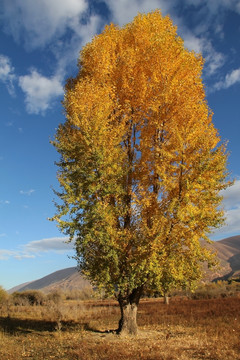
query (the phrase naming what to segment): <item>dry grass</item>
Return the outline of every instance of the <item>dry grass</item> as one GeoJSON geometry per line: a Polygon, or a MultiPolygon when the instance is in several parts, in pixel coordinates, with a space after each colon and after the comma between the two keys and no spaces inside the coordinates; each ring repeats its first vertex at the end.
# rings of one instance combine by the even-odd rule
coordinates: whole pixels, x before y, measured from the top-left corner
{"type": "Polygon", "coordinates": [[[65,301],[57,306],[53,304],[42,306],[12,306],[0,309],[0,360],[7,360],[48,360],[52,359],[71,360],[110,359],[183,360],[199,359],[212,360],[240,360],[240,298],[234,297],[231,298],[202,300],[183,300],[173,299],[169,306],[163,304],[160,299],[142,300],[139,307],[138,322],[140,331],[138,337],[121,337],[111,332],[105,331],[117,328],[119,316],[119,310],[117,304],[112,301],[65,301]]]}

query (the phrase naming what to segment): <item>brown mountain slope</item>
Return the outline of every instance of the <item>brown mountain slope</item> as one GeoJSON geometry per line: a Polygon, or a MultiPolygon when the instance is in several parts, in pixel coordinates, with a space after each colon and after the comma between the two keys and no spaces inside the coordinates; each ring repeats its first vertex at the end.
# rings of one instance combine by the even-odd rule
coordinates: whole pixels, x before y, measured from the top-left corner
{"type": "Polygon", "coordinates": [[[40,290],[46,293],[55,290],[69,290],[76,289],[81,290],[85,288],[91,288],[90,282],[83,277],[78,271],[76,267],[72,267],[57,271],[37,280],[30,283],[26,283],[13,288],[8,291],[8,293],[12,293],[15,291],[36,290],[40,290]]]}
{"type": "Polygon", "coordinates": [[[212,248],[217,251],[217,255],[220,261],[220,273],[216,276],[215,276],[214,280],[218,279],[225,280],[230,278],[239,277],[240,273],[240,235],[231,237],[212,243],[212,248]]]}

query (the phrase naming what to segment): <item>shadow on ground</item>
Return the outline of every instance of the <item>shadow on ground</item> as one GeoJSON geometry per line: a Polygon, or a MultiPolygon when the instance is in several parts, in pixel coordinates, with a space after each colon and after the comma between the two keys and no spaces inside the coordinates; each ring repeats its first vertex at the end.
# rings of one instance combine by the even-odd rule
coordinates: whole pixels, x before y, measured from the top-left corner
{"type": "Polygon", "coordinates": [[[97,333],[115,333],[117,330],[106,330],[104,331],[98,330],[92,327],[87,323],[77,323],[73,321],[57,321],[59,322],[53,321],[40,320],[28,319],[20,319],[12,317],[0,317],[0,330],[10,335],[14,335],[22,333],[22,334],[26,334],[34,332],[38,332],[39,333],[44,332],[67,331],[87,331],[97,333]]]}

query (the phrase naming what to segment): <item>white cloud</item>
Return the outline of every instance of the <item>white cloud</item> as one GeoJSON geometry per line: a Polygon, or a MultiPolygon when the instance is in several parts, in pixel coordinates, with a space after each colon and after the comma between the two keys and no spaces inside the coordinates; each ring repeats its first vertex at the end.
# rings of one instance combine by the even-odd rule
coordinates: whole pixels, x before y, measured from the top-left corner
{"type": "Polygon", "coordinates": [[[18,255],[14,255],[14,258],[18,260],[27,259],[31,259],[36,257],[35,255],[27,254],[16,254],[18,255]]]}
{"type": "Polygon", "coordinates": [[[54,37],[63,35],[67,28],[71,28],[72,25],[77,17],[82,17],[88,7],[87,0],[43,0],[39,1],[25,0],[3,0],[3,8],[5,28],[10,34],[14,36],[15,40],[19,41],[23,40],[27,48],[35,48],[44,46],[49,43],[54,37]]]}
{"type": "Polygon", "coordinates": [[[26,111],[31,114],[44,114],[46,110],[50,109],[52,101],[58,96],[63,94],[63,90],[62,86],[66,72],[70,65],[77,64],[77,60],[81,47],[95,35],[102,24],[102,20],[98,15],[90,14],[89,7],[89,2],[86,0],[38,0],[34,1],[30,0],[3,0],[2,13],[1,19],[5,27],[5,31],[14,37],[15,41],[23,43],[28,50],[47,47],[51,51],[55,58],[55,71],[52,77],[47,77],[42,74],[36,69],[32,70],[30,73],[19,77],[18,83],[25,95],[26,111]]]}
{"type": "Polygon", "coordinates": [[[0,260],[7,260],[11,258],[14,258],[18,260],[27,259],[31,259],[36,257],[36,255],[32,254],[30,254],[19,251],[8,250],[4,249],[0,249],[0,260]]]}
{"type": "Polygon", "coordinates": [[[37,114],[42,113],[43,115],[45,111],[51,107],[51,102],[55,100],[55,98],[63,94],[63,88],[60,80],[57,76],[50,78],[43,76],[36,70],[32,70],[30,75],[20,76],[19,79],[19,85],[25,94],[25,100],[27,112],[31,114],[37,114]]]}
{"type": "Polygon", "coordinates": [[[14,68],[12,67],[10,59],[6,56],[2,55],[0,55],[0,80],[4,81],[8,80],[9,76],[11,76],[12,73],[14,73],[14,68]]]}
{"type": "Polygon", "coordinates": [[[76,66],[80,51],[83,45],[90,41],[103,26],[103,21],[100,17],[96,15],[91,15],[86,23],[82,24],[79,18],[76,18],[74,23],[72,25],[73,33],[69,41],[65,42],[60,39],[53,44],[52,43],[51,49],[55,56],[57,60],[56,69],[56,74],[62,79],[65,77],[66,69],[70,67],[70,65],[76,66]]]}
{"type": "Polygon", "coordinates": [[[192,50],[196,52],[197,53],[202,53],[203,49],[203,44],[201,39],[196,36],[192,33],[188,32],[190,31],[186,31],[183,33],[184,43],[185,47],[189,49],[190,51],[192,50]]]}
{"type": "Polygon", "coordinates": [[[0,54],[0,81],[2,81],[6,86],[10,95],[14,96],[15,93],[14,88],[14,82],[16,78],[15,74],[14,73],[14,68],[11,63],[11,60],[7,56],[0,54]]]}
{"type": "Polygon", "coordinates": [[[32,195],[35,191],[34,189],[29,189],[31,190],[25,190],[27,191],[21,190],[20,189],[20,194],[24,195],[28,195],[28,196],[32,195]]]}
{"type": "Polygon", "coordinates": [[[240,4],[239,0],[184,0],[187,5],[190,5],[198,7],[199,6],[206,6],[208,10],[211,14],[218,14],[219,10],[221,9],[226,10],[230,10],[240,13],[240,4]]]}
{"type": "Polygon", "coordinates": [[[8,200],[0,200],[0,204],[10,205],[8,204],[10,204],[10,201],[8,200]]]}
{"type": "Polygon", "coordinates": [[[1,233],[0,236],[1,237],[6,237],[6,234],[5,233],[1,233]]]}
{"type": "Polygon", "coordinates": [[[161,0],[118,0],[119,1],[113,0],[105,0],[105,2],[109,8],[112,14],[113,21],[121,25],[125,24],[132,20],[138,13],[138,12],[145,13],[149,12],[158,8],[161,9],[163,15],[167,14],[176,2],[175,0],[167,0],[169,1],[161,0]]]}
{"type": "MultiPolygon", "coordinates": [[[[37,256],[41,255],[41,253],[53,252],[61,254],[65,253],[68,254],[73,250],[73,244],[68,242],[68,237],[61,238],[63,237],[52,237],[54,238],[49,238],[38,240],[32,241],[26,244],[22,245],[20,249],[14,250],[0,249],[0,260],[7,260],[10,258],[14,258],[18,260],[35,258],[37,256]]],[[[5,236],[5,234],[0,234],[0,236],[5,236]]]]}
{"type": "Polygon", "coordinates": [[[212,45],[212,44],[210,41],[206,40],[204,41],[203,50],[203,56],[205,57],[206,65],[206,75],[208,76],[212,75],[219,69],[224,65],[225,61],[225,56],[221,53],[216,51],[212,45]]]}
{"type": "Polygon", "coordinates": [[[200,37],[191,32],[183,26],[181,28],[181,35],[184,40],[184,43],[185,47],[196,52],[197,53],[201,53],[203,56],[205,60],[205,64],[204,68],[206,76],[210,76],[214,74],[218,69],[222,67],[225,62],[225,56],[221,53],[216,51],[213,46],[211,42],[211,41],[204,37],[200,37]]]}
{"type": "Polygon", "coordinates": [[[207,0],[206,3],[207,6],[209,10],[210,11],[215,14],[219,11],[219,8],[221,8],[234,11],[238,13],[240,13],[240,4],[239,0],[220,0],[222,1],[216,0],[207,0]]]}
{"type": "Polygon", "coordinates": [[[225,76],[224,80],[222,80],[218,82],[214,85],[214,88],[215,90],[226,89],[238,83],[240,83],[240,68],[233,70],[225,76]]]}
{"type": "Polygon", "coordinates": [[[11,257],[14,257],[16,254],[16,252],[9,250],[4,249],[0,249],[0,260],[7,260],[11,257]]]}
{"type": "Polygon", "coordinates": [[[67,237],[63,238],[59,237],[55,237],[53,238],[49,238],[38,240],[33,241],[28,243],[29,244],[24,245],[24,250],[28,253],[36,253],[52,251],[59,252],[65,252],[73,249],[73,245],[71,243],[67,243],[68,239],[67,237]]]}
{"type": "Polygon", "coordinates": [[[225,190],[222,191],[221,194],[223,197],[223,204],[225,211],[225,213],[226,221],[224,226],[215,232],[216,235],[229,236],[233,234],[233,233],[238,234],[240,234],[240,180],[236,180],[234,184],[230,187],[225,190]]]}
{"type": "Polygon", "coordinates": [[[233,185],[229,187],[225,190],[221,191],[221,195],[223,196],[223,204],[225,209],[227,210],[235,208],[240,208],[240,180],[236,180],[233,185]]]}
{"type": "Polygon", "coordinates": [[[227,88],[235,84],[236,83],[240,82],[240,68],[235,70],[234,70],[230,73],[226,75],[225,82],[227,88]]]}

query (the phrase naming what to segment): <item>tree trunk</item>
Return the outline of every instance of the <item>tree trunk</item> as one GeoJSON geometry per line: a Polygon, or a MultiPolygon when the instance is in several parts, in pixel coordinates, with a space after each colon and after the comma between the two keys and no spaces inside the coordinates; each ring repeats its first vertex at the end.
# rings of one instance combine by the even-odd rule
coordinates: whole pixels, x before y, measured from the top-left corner
{"type": "Polygon", "coordinates": [[[118,300],[120,308],[121,313],[121,317],[119,321],[119,326],[117,332],[118,334],[125,335],[136,335],[138,331],[137,322],[137,310],[140,298],[141,297],[143,288],[142,287],[135,289],[134,289],[130,295],[122,297],[121,293],[118,297],[118,300]]]}
{"type": "Polygon", "coordinates": [[[164,294],[164,304],[169,305],[169,298],[168,294],[164,294]]]}

